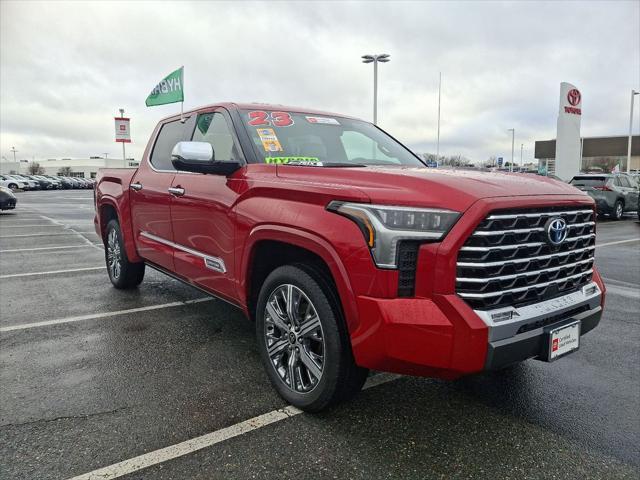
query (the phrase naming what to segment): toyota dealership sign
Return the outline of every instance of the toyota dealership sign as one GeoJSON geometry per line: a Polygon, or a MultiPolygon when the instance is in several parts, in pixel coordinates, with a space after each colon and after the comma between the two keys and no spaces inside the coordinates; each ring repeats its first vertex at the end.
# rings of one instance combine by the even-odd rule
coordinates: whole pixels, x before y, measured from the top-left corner
{"type": "Polygon", "coordinates": [[[580,130],[582,110],[582,95],[579,89],[567,82],[563,82],[560,86],[560,96],[557,127],[555,169],[555,175],[566,181],[570,180],[573,176],[580,172],[581,166],[581,157],[580,130]]]}

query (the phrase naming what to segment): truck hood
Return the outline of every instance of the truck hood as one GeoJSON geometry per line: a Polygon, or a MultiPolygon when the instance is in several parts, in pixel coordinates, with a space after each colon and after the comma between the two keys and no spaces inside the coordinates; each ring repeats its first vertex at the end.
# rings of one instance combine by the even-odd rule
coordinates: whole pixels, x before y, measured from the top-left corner
{"type": "Polygon", "coordinates": [[[498,172],[480,172],[465,170],[439,170],[427,168],[397,167],[330,168],[322,167],[284,166],[278,166],[277,176],[286,179],[328,185],[335,187],[344,186],[344,190],[357,189],[374,203],[432,207],[464,211],[479,199],[491,197],[503,197],[548,195],[582,197],[587,195],[568,184],[545,177],[532,174],[514,174],[498,172]]]}

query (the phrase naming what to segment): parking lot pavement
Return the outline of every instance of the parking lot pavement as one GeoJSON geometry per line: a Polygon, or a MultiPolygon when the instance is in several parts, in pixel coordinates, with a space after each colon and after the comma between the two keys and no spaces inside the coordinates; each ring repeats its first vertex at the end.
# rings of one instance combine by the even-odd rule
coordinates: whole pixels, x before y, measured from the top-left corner
{"type": "Polygon", "coordinates": [[[92,226],[92,193],[88,191],[18,193],[18,207],[13,214],[0,216],[0,470],[5,478],[68,478],[111,466],[126,478],[517,478],[637,478],[640,474],[640,320],[640,224],[632,217],[622,222],[599,222],[596,262],[610,289],[601,326],[584,337],[579,351],[553,364],[529,361],[510,369],[447,382],[424,378],[374,376],[380,385],[364,390],[355,400],[318,415],[277,412],[287,405],[271,389],[258,357],[251,324],[234,308],[150,269],[138,291],[115,291],[107,280],[101,246],[92,226]],[[133,469],[141,461],[150,466],[142,471],[133,469]],[[47,235],[60,231],[71,235],[47,235]]]}

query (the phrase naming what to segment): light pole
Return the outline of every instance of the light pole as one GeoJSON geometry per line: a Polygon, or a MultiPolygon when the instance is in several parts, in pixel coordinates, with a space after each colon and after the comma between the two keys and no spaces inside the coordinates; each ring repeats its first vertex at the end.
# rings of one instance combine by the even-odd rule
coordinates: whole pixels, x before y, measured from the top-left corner
{"type": "Polygon", "coordinates": [[[631,156],[632,136],[633,115],[634,103],[634,96],[640,94],[640,92],[636,91],[632,89],[631,91],[630,112],[629,133],[628,142],[627,165],[627,173],[630,173],[631,156]]]}
{"type": "Polygon", "coordinates": [[[386,63],[390,61],[390,54],[379,54],[375,55],[364,55],[361,57],[363,63],[374,63],[374,74],[373,113],[373,123],[377,125],[377,66],[378,62],[386,63]]]}
{"type": "Polygon", "coordinates": [[[512,132],[512,142],[511,155],[511,159],[509,171],[512,172],[513,172],[514,152],[514,145],[515,133],[515,129],[513,128],[507,130],[512,132]]]}
{"type": "Polygon", "coordinates": [[[441,103],[441,84],[442,76],[440,71],[439,75],[439,79],[438,100],[438,106],[437,129],[437,140],[436,157],[436,161],[439,162],[439,157],[440,135],[440,125],[441,103]]]}

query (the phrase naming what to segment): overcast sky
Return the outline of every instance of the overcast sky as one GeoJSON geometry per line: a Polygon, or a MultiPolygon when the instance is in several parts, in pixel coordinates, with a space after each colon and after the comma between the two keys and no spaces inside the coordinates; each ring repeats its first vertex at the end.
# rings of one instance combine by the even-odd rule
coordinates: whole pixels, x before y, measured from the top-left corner
{"type": "Polygon", "coordinates": [[[1,1],[0,155],[12,160],[11,147],[16,146],[19,158],[37,159],[121,154],[120,145],[114,143],[113,117],[121,106],[132,119],[132,140],[127,156],[140,157],[157,119],[178,111],[179,104],[147,108],[143,101],[156,83],[182,64],[185,68],[185,109],[224,100],[288,104],[338,112],[372,120],[372,66],[360,63],[361,54],[390,53],[392,62],[379,66],[379,124],[417,152],[435,152],[437,116],[438,72],[442,72],[441,154],[460,154],[479,162],[493,155],[510,156],[511,140],[508,128],[516,128],[516,160],[521,142],[525,145],[525,161],[533,158],[533,141],[555,137],[560,81],[572,82],[583,92],[582,134],[588,136],[628,134],[630,89],[640,89],[640,1],[609,1],[601,2],[482,1],[345,3],[341,2],[117,2],[1,1]]]}

